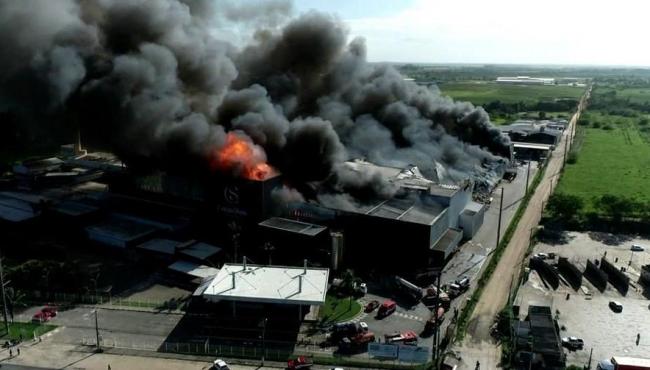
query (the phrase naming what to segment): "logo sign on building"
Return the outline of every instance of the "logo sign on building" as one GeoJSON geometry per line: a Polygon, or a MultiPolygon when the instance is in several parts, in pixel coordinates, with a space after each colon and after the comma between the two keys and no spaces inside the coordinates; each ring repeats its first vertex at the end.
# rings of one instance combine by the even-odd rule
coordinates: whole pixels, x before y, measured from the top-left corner
{"type": "Polygon", "coordinates": [[[370,356],[383,358],[394,359],[398,357],[398,345],[375,343],[368,343],[368,352],[370,356]]]}
{"type": "Polygon", "coordinates": [[[398,357],[399,361],[415,363],[427,363],[430,359],[429,347],[416,346],[399,346],[398,357]]]}

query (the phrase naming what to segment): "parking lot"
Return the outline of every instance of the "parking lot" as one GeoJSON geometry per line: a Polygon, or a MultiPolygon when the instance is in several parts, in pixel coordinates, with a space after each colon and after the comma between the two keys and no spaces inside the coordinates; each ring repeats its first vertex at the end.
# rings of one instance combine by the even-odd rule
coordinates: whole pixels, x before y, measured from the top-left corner
{"type": "MultiPolygon", "coordinates": [[[[587,280],[583,278],[582,287],[576,291],[561,280],[559,288],[554,290],[544,283],[535,271],[531,271],[528,281],[520,288],[516,302],[521,304],[520,316],[524,316],[529,304],[550,305],[557,316],[561,328],[560,337],[573,336],[584,339],[585,349],[577,351],[566,351],[568,364],[584,365],[589,361],[589,352],[593,348],[592,366],[598,361],[615,355],[647,357],[650,352],[650,301],[644,296],[643,287],[638,283],[640,266],[650,263],[650,255],[647,250],[642,252],[632,252],[630,248],[632,244],[650,245],[650,241],[636,238],[621,236],[570,232],[565,235],[565,242],[557,244],[540,243],[535,246],[534,253],[554,253],[558,256],[566,257],[583,272],[587,259],[599,259],[606,254],[607,259],[619,268],[624,267],[631,284],[627,295],[623,296],[610,283],[602,293],[587,280]],[[609,301],[619,301],[623,306],[622,313],[615,313],[608,307],[609,301]],[[636,344],[637,334],[641,335],[639,345],[636,344]]],[[[551,264],[555,262],[547,260],[551,264]]]]}

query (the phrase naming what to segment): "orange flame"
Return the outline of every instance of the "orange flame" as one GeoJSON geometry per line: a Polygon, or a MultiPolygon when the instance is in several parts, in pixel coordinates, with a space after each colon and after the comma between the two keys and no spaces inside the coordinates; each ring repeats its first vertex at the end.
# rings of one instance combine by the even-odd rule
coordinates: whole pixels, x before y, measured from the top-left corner
{"type": "Polygon", "coordinates": [[[266,163],[266,156],[262,148],[247,140],[233,133],[228,133],[225,145],[213,153],[213,157],[211,163],[213,169],[225,172],[233,172],[249,180],[263,180],[278,173],[273,167],[266,163]]]}

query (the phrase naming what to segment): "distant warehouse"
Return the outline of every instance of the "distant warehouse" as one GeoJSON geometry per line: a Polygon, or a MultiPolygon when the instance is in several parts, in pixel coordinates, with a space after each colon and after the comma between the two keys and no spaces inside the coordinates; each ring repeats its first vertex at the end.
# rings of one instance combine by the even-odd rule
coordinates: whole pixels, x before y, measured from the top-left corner
{"type": "Polygon", "coordinates": [[[551,85],[555,84],[555,79],[553,78],[531,77],[527,76],[519,76],[515,77],[497,77],[496,82],[500,84],[516,84],[537,85],[551,85]]]}

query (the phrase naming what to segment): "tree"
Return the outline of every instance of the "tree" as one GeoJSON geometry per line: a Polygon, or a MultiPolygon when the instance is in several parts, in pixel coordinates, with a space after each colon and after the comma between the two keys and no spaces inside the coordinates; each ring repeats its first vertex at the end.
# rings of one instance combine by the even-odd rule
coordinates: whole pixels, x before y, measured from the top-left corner
{"type": "Polygon", "coordinates": [[[584,207],[584,201],[579,197],[575,195],[556,193],[548,201],[547,209],[553,218],[568,223],[576,222],[579,215],[580,215],[584,207]]]}
{"type": "Polygon", "coordinates": [[[546,112],[542,111],[541,111],[539,112],[538,113],[538,118],[541,120],[546,119],[546,112]]]}
{"type": "Polygon", "coordinates": [[[634,206],[633,202],[624,197],[610,194],[606,194],[598,198],[594,201],[595,208],[599,209],[600,212],[611,217],[613,222],[618,223],[622,221],[623,217],[630,216],[633,210],[634,206]]]}

